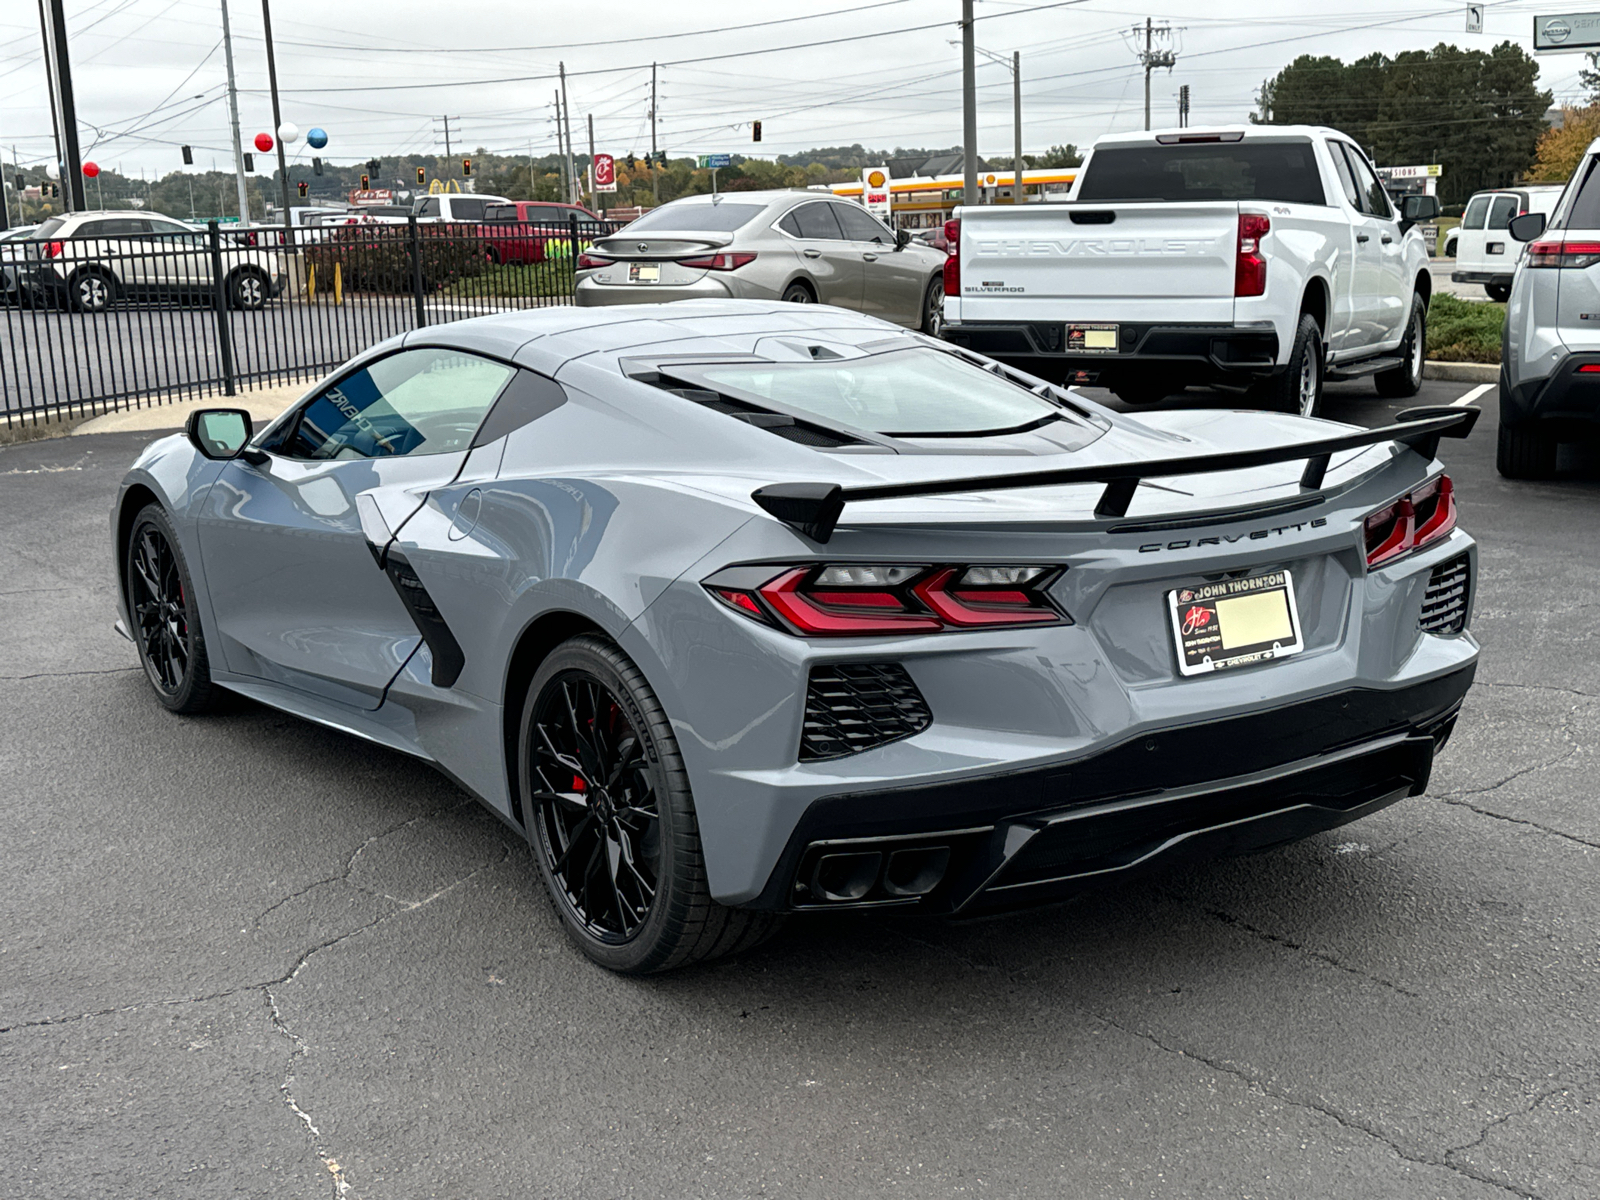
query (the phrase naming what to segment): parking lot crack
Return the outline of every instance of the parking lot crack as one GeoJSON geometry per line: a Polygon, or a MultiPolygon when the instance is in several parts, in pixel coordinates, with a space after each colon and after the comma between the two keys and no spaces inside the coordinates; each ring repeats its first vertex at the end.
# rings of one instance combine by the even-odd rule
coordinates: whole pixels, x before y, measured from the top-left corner
{"type": "Polygon", "coordinates": [[[113,674],[142,671],[142,667],[130,666],[129,667],[95,670],[84,670],[49,672],[38,672],[20,675],[0,676],[0,681],[21,681],[45,678],[62,678],[84,676],[101,676],[113,674]]]}
{"type": "Polygon", "coordinates": [[[1207,910],[1207,915],[1229,926],[1240,930],[1268,943],[1306,955],[1335,969],[1376,984],[1412,999],[1421,999],[1420,995],[1380,976],[1374,975],[1352,966],[1325,952],[1316,950],[1292,939],[1254,926],[1221,910],[1207,910]]]}
{"type": "Polygon", "coordinates": [[[1524,1104],[1487,1122],[1475,1137],[1470,1141],[1445,1150],[1446,1158],[1480,1147],[1493,1131],[1518,1117],[1531,1114],[1547,1100],[1562,1093],[1587,1088],[1600,1081],[1600,1075],[1575,1082],[1565,1082],[1546,1089],[1533,1096],[1524,1104]]]}
{"type": "MultiPolygon", "coordinates": [[[[1454,806],[1465,808],[1479,815],[1495,820],[1528,827],[1551,836],[1592,849],[1600,849],[1600,842],[1592,841],[1584,838],[1529,819],[1512,816],[1473,804],[1465,800],[1449,796],[1440,797],[1442,802],[1454,806]]],[[[1479,794],[1474,792],[1467,795],[1479,794]]]]}

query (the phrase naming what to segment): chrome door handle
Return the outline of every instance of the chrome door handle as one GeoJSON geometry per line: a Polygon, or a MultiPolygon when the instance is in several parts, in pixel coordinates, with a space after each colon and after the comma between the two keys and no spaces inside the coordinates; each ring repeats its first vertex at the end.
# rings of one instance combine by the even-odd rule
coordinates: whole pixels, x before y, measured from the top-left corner
{"type": "Polygon", "coordinates": [[[873,262],[877,261],[878,256],[873,253],[864,253],[863,257],[864,261],[873,262]]]}
{"type": "Polygon", "coordinates": [[[820,257],[822,252],[816,249],[805,249],[802,254],[808,258],[814,259],[820,257]]]}
{"type": "Polygon", "coordinates": [[[1367,243],[1370,239],[1368,235],[1363,233],[1357,233],[1356,239],[1358,243],[1367,243]]]}
{"type": "Polygon", "coordinates": [[[1380,241],[1384,244],[1392,244],[1393,238],[1387,234],[1383,234],[1380,241]]]}

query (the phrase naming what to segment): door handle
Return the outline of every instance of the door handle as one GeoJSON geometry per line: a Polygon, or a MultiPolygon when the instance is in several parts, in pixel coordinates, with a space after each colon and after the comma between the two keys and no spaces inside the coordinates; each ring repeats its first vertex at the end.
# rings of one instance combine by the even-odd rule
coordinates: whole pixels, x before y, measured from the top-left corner
{"type": "Polygon", "coordinates": [[[876,254],[868,252],[863,254],[864,261],[873,262],[877,261],[878,256],[876,254]]]}
{"type": "Polygon", "coordinates": [[[1363,233],[1357,233],[1356,239],[1358,243],[1367,243],[1370,239],[1368,235],[1363,233]]]}
{"type": "Polygon", "coordinates": [[[805,249],[803,252],[804,257],[811,259],[819,258],[821,255],[821,251],[816,249],[805,249]]]}
{"type": "Polygon", "coordinates": [[[1386,245],[1392,244],[1393,238],[1387,234],[1381,236],[1381,242],[1386,245]]]}

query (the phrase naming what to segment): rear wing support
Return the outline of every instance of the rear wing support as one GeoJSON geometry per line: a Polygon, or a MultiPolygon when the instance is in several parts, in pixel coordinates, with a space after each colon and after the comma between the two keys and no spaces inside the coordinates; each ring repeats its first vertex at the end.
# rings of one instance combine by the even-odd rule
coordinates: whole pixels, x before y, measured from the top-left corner
{"type": "Polygon", "coordinates": [[[816,543],[828,543],[848,502],[1090,483],[1106,485],[1094,510],[1095,518],[1113,519],[1125,516],[1141,480],[1237,470],[1302,459],[1307,461],[1299,483],[1305,492],[1319,491],[1333,455],[1387,442],[1408,446],[1430,462],[1436,455],[1441,438],[1467,438],[1481,413],[1476,407],[1430,406],[1400,412],[1394,425],[1311,441],[1246,451],[957,479],[849,487],[823,482],[772,484],[754,490],[752,498],[762,509],[816,543]]]}

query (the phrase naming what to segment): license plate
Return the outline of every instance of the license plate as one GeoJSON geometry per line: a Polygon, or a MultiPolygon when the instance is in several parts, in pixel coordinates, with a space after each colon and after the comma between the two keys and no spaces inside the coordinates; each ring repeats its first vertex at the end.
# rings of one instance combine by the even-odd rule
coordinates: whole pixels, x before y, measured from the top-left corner
{"type": "Polygon", "coordinates": [[[660,265],[656,263],[634,263],[629,265],[628,272],[628,282],[633,283],[658,283],[660,276],[660,265]]]}
{"type": "Polygon", "coordinates": [[[1168,604],[1181,675],[1190,676],[1275,660],[1296,654],[1304,648],[1290,571],[1277,571],[1262,575],[1189,586],[1168,592],[1168,604]]]}
{"type": "Polygon", "coordinates": [[[1114,323],[1068,324],[1066,328],[1066,352],[1071,353],[1115,353],[1119,347],[1119,326],[1114,323]]]}

